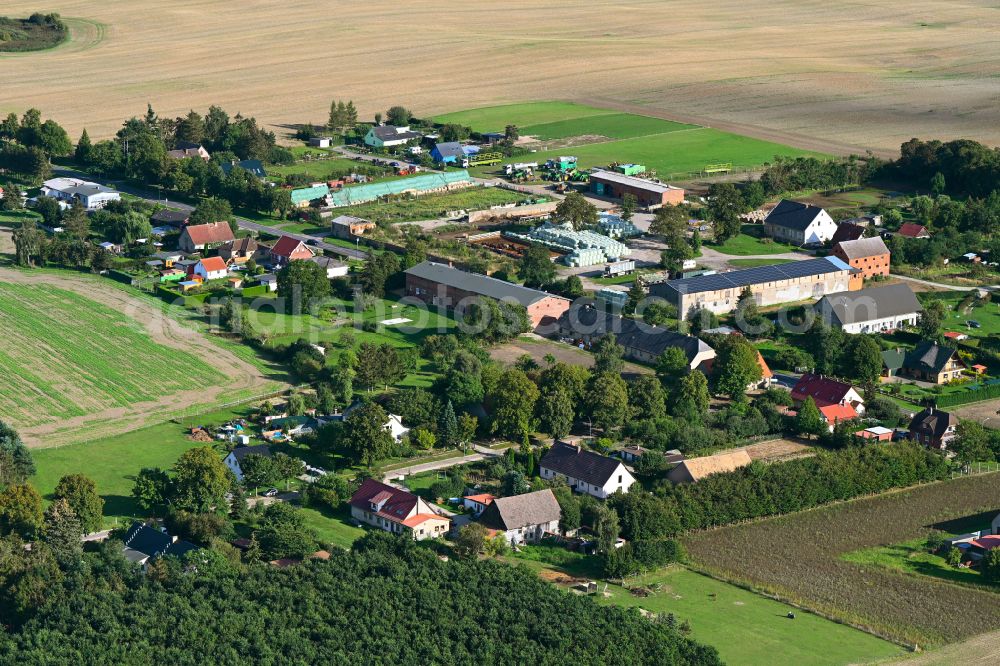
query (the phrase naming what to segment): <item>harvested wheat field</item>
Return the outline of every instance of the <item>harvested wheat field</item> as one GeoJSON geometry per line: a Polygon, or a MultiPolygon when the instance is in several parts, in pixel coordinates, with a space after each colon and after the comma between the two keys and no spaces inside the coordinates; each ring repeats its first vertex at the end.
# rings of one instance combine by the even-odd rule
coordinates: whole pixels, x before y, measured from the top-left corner
{"type": "Polygon", "coordinates": [[[195,413],[218,403],[276,390],[280,385],[266,370],[239,357],[201,333],[165,313],[157,300],[138,298],[100,281],[0,269],[0,329],[5,333],[0,343],[0,373],[6,379],[0,389],[0,416],[17,428],[28,445],[34,447],[63,445],[129,431],[176,416],[195,413]]]}
{"type": "MultiPolygon", "coordinates": [[[[53,0],[44,6],[70,19],[71,42],[46,52],[0,56],[0,111],[21,111],[33,105],[62,122],[76,135],[85,125],[93,136],[108,136],[128,115],[144,113],[147,101],[166,116],[216,103],[275,125],[324,120],[331,98],[353,98],[365,116],[400,102],[422,116],[508,102],[544,99],[579,100],[726,129],[822,152],[839,152],[858,146],[892,150],[909,137],[966,137],[1000,143],[1000,62],[995,49],[1000,20],[995,4],[981,0],[940,3],[923,0],[821,4],[802,0],[697,2],[693,0],[572,3],[550,0],[486,0],[475,3],[417,0],[402,4],[383,0],[332,4],[315,0],[246,0],[236,4],[210,0],[179,0],[153,3],[130,0],[53,0]]],[[[26,15],[39,9],[36,1],[5,1],[3,14],[26,15]]]]}

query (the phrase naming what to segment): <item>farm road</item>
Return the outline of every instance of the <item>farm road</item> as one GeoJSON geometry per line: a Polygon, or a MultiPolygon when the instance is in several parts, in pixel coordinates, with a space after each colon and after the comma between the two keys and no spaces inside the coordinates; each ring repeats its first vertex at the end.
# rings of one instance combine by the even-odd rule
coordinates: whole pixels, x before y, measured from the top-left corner
{"type": "Polygon", "coordinates": [[[225,378],[221,384],[213,386],[197,386],[187,390],[162,396],[158,400],[138,403],[125,407],[116,407],[74,418],[18,429],[28,447],[38,448],[57,446],[104,437],[134,430],[162,421],[198,405],[208,406],[220,402],[224,394],[235,389],[263,392],[275,381],[263,374],[261,370],[212,341],[208,336],[165,314],[155,302],[134,297],[122,290],[102,283],[99,279],[82,276],[72,278],[51,273],[39,274],[0,267],[0,284],[5,282],[26,285],[47,285],[70,291],[93,300],[134,319],[143,326],[153,340],[162,345],[192,354],[218,371],[225,378]]]}

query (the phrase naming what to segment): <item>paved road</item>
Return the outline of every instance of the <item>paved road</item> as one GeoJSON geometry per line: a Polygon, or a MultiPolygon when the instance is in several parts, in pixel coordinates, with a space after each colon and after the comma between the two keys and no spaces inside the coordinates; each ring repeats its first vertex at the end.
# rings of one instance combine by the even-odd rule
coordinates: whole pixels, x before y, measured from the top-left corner
{"type": "Polygon", "coordinates": [[[467,455],[394,468],[384,472],[383,479],[385,483],[390,484],[394,478],[416,474],[429,471],[441,470],[468,463],[477,462],[490,458],[495,458],[503,455],[506,449],[491,449],[476,445],[473,452],[467,455]]]}
{"type": "Polygon", "coordinates": [[[902,280],[950,291],[968,292],[983,289],[990,291],[996,291],[1000,290],[1000,285],[964,286],[959,286],[933,282],[916,278],[908,277],[892,273],[892,277],[902,280]]]}
{"type": "MultiPolygon", "coordinates": [[[[237,216],[236,219],[239,227],[257,232],[278,236],[289,236],[308,243],[313,247],[319,248],[347,258],[364,260],[368,256],[367,252],[331,244],[324,241],[322,236],[295,233],[237,216]]],[[[193,211],[194,207],[184,202],[172,201],[153,192],[119,181],[97,179],[91,175],[59,167],[52,169],[57,175],[82,177],[109,186],[114,186],[118,191],[138,197],[148,202],[187,212],[193,211]]]]}

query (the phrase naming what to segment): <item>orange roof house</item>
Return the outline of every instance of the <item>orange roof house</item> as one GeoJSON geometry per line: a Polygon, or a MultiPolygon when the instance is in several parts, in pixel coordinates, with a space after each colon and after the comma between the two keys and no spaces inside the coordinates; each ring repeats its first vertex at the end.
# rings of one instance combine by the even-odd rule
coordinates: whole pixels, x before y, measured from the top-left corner
{"type": "Polygon", "coordinates": [[[313,257],[313,253],[304,242],[290,236],[282,236],[275,244],[270,251],[272,258],[284,263],[290,262],[294,260],[307,260],[313,257]]]}
{"type": "Polygon", "coordinates": [[[232,230],[227,222],[215,222],[207,224],[188,226],[182,231],[178,242],[178,248],[184,252],[191,253],[235,240],[232,230]]]}
{"type": "Polygon", "coordinates": [[[349,501],[352,517],[356,522],[363,523],[396,534],[404,534],[414,539],[419,540],[444,536],[450,527],[450,521],[448,517],[437,514],[425,500],[409,492],[380,482],[373,479],[366,479],[349,501]]]}
{"type": "Polygon", "coordinates": [[[836,404],[820,406],[819,410],[824,420],[831,431],[837,423],[849,421],[858,418],[858,413],[851,404],[836,404]]]}

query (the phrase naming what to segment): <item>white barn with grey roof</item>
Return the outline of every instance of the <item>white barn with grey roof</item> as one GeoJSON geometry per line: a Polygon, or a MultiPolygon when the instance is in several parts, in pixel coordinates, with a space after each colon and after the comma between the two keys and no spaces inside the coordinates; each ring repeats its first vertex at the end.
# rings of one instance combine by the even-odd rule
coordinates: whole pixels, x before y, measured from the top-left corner
{"type": "Polygon", "coordinates": [[[765,233],[774,239],[796,245],[824,243],[832,239],[839,226],[826,211],[821,207],[789,200],[782,200],[768,214],[763,223],[765,233]]]}
{"type": "Polygon", "coordinates": [[[847,333],[875,333],[892,331],[903,327],[916,325],[922,307],[910,287],[905,284],[894,284],[886,286],[869,288],[856,291],[845,291],[827,295],[816,306],[816,311],[827,325],[840,328],[847,333]]]}
{"type": "Polygon", "coordinates": [[[740,296],[745,288],[749,288],[759,306],[768,306],[810,299],[818,299],[829,293],[848,291],[853,269],[838,258],[830,256],[782,264],[758,267],[715,274],[698,276],[654,284],[650,288],[651,295],[661,297],[676,306],[681,319],[687,318],[692,310],[702,308],[718,314],[728,313],[735,309],[740,296]]]}

